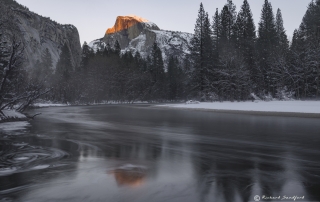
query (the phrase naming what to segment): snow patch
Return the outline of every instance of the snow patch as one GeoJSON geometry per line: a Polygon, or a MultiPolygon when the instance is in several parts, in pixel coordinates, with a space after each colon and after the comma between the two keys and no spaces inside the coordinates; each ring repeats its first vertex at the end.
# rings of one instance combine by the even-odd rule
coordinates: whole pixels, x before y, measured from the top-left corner
{"type": "Polygon", "coordinates": [[[155,23],[151,22],[144,22],[144,23],[146,27],[151,29],[157,27],[157,25],[155,23]]]}
{"type": "Polygon", "coordinates": [[[2,110],[0,114],[0,128],[1,130],[1,126],[5,123],[1,123],[1,122],[14,121],[23,121],[27,119],[28,118],[24,115],[14,110],[10,110],[6,109],[7,110],[2,110]]]}
{"type": "Polygon", "coordinates": [[[266,112],[284,112],[299,113],[303,113],[320,114],[320,101],[273,101],[267,102],[262,101],[258,102],[213,102],[215,103],[202,102],[199,104],[193,105],[181,104],[177,104],[157,105],[160,107],[183,108],[196,109],[226,110],[241,111],[266,112]]]}
{"type": "Polygon", "coordinates": [[[140,22],[148,22],[150,21],[146,19],[135,15],[128,15],[128,17],[131,17],[135,19],[140,22]]]}
{"type": "Polygon", "coordinates": [[[69,106],[66,104],[61,104],[47,103],[36,103],[32,105],[35,107],[56,107],[69,106]]]}
{"type": "Polygon", "coordinates": [[[198,101],[190,100],[185,103],[187,104],[200,104],[200,102],[198,101]]]}
{"type": "Polygon", "coordinates": [[[88,45],[95,53],[99,50],[101,50],[105,48],[106,46],[106,44],[101,40],[103,39],[96,39],[98,40],[91,41],[88,45]]]}
{"type": "Polygon", "coordinates": [[[14,110],[2,110],[2,114],[3,113],[5,117],[10,118],[14,118],[21,119],[26,118],[26,116],[14,110]]]}

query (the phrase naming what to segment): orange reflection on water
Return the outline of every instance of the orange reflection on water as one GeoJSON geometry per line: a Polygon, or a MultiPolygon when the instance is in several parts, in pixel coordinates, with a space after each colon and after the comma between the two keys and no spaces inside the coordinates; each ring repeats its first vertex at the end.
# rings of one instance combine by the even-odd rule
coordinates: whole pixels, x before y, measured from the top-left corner
{"type": "Polygon", "coordinates": [[[144,184],[145,183],[146,173],[146,168],[142,167],[134,166],[130,165],[132,166],[126,166],[120,167],[116,169],[107,172],[109,173],[107,174],[114,175],[116,181],[118,185],[119,186],[123,186],[138,187],[144,184]]]}

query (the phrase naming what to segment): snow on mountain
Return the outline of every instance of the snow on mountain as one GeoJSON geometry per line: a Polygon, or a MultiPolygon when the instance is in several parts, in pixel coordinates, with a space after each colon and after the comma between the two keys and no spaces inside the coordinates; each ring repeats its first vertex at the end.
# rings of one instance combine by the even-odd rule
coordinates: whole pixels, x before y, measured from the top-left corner
{"type": "Polygon", "coordinates": [[[117,39],[122,49],[122,53],[127,51],[131,51],[133,55],[137,51],[139,51],[142,57],[146,58],[151,52],[154,42],[158,42],[157,43],[162,52],[163,58],[166,65],[169,56],[177,56],[181,62],[190,52],[190,41],[194,34],[174,31],[160,30],[156,24],[137,16],[118,16],[115,25],[111,28],[108,29],[104,37],[100,39],[95,40],[89,43],[89,46],[95,51],[102,49],[108,44],[112,47],[117,39]]]}
{"type": "Polygon", "coordinates": [[[91,41],[88,45],[90,47],[95,51],[93,52],[97,52],[97,50],[103,50],[106,46],[105,42],[102,41],[102,39],[99,39],[91,41]]]}
{"type": "Polygon", "coordinates": [[[135,15],[128,15],[128,17],[131,17],[136,19],[141,22],[149,22],[149,20],[143,18],[135,15]]]}

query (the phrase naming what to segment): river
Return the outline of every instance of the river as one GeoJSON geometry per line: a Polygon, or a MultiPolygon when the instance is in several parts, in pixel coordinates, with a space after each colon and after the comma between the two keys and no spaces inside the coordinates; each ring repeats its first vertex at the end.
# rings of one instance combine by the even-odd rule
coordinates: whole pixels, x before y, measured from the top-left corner
{"type": "MultiPolygon", "coordinates": [[[[0,134],[0,201],[36,202],[65,201],[150,202],[232,202],[263,201],[268,197],[299,197],[297,201],[320,201],[320,119],[232,114],[170,109],[160,109],[147,105],[103,105],[99,106],[59,107],[33,109],[27,113],[43,113],[34,119],[30,125],[19,131],[0,134]]],[[[283,201],[294,201],[289,198],[283,201]]]]}

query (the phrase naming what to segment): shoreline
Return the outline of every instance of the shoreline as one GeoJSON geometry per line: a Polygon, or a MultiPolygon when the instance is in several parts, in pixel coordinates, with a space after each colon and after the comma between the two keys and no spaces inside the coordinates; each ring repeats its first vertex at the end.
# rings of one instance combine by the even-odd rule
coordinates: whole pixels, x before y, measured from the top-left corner
{"type": "Polygon", "coordinates": [[[0,124],[3,123],[20,122],[27,121],[28,121],[28,118],[27,117],[23,118],[18,118],[10,117],[5,119],[0,120],[0,124]]]}
{"type": "Polygon", "coordinates": [[[165,109],[184,110],[196,111],[209,112],[219,113],[232,114],[242,114],[249,115],[268,116],[290,117],[307,118],[320,118],[320,113],[313,113],[293,112],[282,112],[264,111],[260,111],[240,110],[236,110],[216,109],[197,108],[179,107],[174,107],[162,105],[155,105],[157,106],[152,106],[153,108],[162,109],[160,108],[165,109]]]}
{"type": "Polygon", "coordinates": [[[16,111],[17,110],[10,110],[4,109],[6,110],[2,110],[0,116],[0,123],[16,122],[23,121],[28,121],[28,117],[26,115],[16,111]]]}

